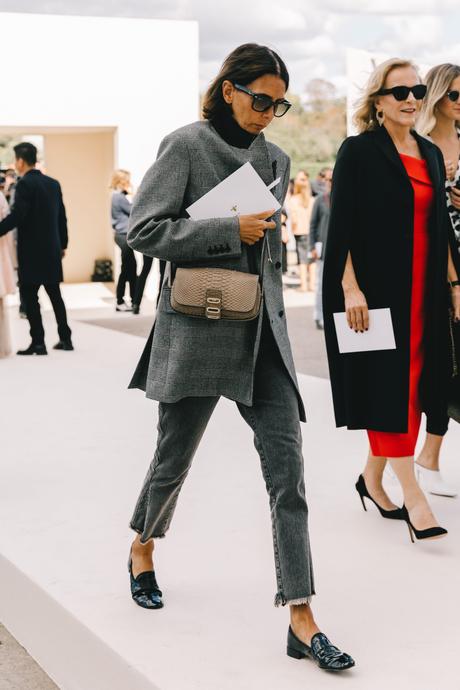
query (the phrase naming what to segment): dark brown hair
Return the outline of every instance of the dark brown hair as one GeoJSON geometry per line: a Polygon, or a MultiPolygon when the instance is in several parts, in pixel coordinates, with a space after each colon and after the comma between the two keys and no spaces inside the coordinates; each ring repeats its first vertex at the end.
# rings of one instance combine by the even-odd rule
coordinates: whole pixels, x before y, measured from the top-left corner
{"type": "Polygon", "coordinates": [[[226,80],[246,86],[260,77],[267,74],[277,75],[285,82],[287,90],[289,83],[289,74],[284,62],[277,53],[267,47],[252,43],[248,43],[240,46],[231,52],[225,60],[218,74],[209,87],[205,95],[203,103],[203,115],[205,119],[211,120],[229,108],[223,97],[222,86],[226,80]]]}

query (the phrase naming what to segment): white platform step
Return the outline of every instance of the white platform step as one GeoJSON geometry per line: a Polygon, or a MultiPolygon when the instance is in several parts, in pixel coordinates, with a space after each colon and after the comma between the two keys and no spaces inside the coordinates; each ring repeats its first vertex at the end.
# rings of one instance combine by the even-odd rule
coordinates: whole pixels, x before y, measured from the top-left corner
{"type": "MultiPolygon", "coordinates": [[[[167,606],[161,611],[143,611],[130,600],[126,562],[132,533],[127,525],[155,444],[156,406],[126,386],[144,342],[134,336],[73,322],[75,353],[51,352],[49,356],[0,360],[0,421],[2,428],[0,447],[0,619],[63,690],[295,690],[336,688],[337,679],[319,671],[311,662],[291,660],[284,653],[289,611],[273,607],[275,585],[268,503],[251,435],[232,403],[220,401],[183,490],[170,534],[156,546],[157,573],[167,606]]],[[[320,625],[332,639],[356,657],[358,667],[340,680],[351,690],[456,688],[457,680],[453,662],[458,648],[460,539],[460,501],[433,497],[432,504],[439,518],[452,532],[444,541],[412,545],[405,525],[382,520],[376,511],[363,512],[354,485],[367,451],[365,435],[334,429],[328,381],[300,377],[310,422],[303,427],[307,485],[318,597],[313,602],[320,625]]],[[[460,429],[453,423],[442,454],[446,478],[460,486],[460,429]]],[[[16,341],[26,342],[27,323],[15,321],[16,341]]],[[[56,328],[47,313],[48,332],[56,328]]]]}

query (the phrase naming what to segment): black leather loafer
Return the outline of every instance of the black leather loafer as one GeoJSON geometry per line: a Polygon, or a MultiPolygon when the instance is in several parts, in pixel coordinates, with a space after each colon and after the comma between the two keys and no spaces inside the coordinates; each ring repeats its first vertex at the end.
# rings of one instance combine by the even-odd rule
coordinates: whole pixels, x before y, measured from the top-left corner
{"type": "Polygon", "coordinates": [[[27,349],[17,351],[17,355],[23,356],[34,355],[48,355],[47,350],[45,344],[35,344],[31,343],[27,349]]]}
{"type": "Polygon", "coordinates": [[[315,660],[318,665],[321,669],[335,672],[347,670],[355,666],[355,662],[352,657],[334,646],[323,633],[318,633],[313,636],[311,640],[311,646],[306,645],[294,634],[291,627],[289,627],[287,643],[287,652],[288,656],[298,659],[306,658],[310,657],[315,660]]]}
{"type": "Polygon", "coordinates": [[[131,595],[136,604],[143,608],[152,609],[161,609],[164,605],[162,599],[162,593],[158,586],[154,570],[141,573],[134,579],[132,569],[132,560],[130,556],[128,563],[128,568],[130,576],[131,595]]]}

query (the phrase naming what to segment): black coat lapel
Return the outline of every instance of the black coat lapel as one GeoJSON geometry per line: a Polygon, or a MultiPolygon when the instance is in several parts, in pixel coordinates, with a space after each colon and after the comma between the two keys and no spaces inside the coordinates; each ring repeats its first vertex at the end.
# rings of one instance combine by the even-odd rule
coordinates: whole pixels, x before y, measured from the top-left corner
{"type": "Polygon", "coordinates": [[[373,132],[374,139],[379,148],[380,148],[388,159],[396,168],[408,183],[410,184],[405,167],[393,142],[385,127],[383,126],[373,132]]]}

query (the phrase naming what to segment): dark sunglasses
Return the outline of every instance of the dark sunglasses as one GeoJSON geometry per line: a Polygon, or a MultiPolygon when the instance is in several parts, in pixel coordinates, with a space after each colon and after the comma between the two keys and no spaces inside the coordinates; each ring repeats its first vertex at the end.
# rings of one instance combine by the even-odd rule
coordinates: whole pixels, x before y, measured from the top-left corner
{"type": "Polygon", "coordinates": [[[458,90],[454,90],[447,92],[447,94],[446,94],[450,101],[454,102],[458,101],[460,94],[460,92],[458,90]]]}
{"type": "Polygon", "coordinates": [[[258,112],[265,112],[273,107],[275,117],[281,117],[286,114],[292,105],[290,102],[284,99],[273,101],[270,96],[263,94],[258,94],[246,87],[236,83],[232,85],[239,91],[246,93],[252,97],[252,109],[258,112]]]}
{"type": "Polygon", "coordinates": [[[423,84],[418,84],[412,87],[404,86],[397,86],[390,88],[386,89],[382,89],[374,95],[393,95],[397,101],[403,101],[407,99],[411,91],[416,100],[421,100],[425,97],[427,90],[427,86],[423,84]]]}

